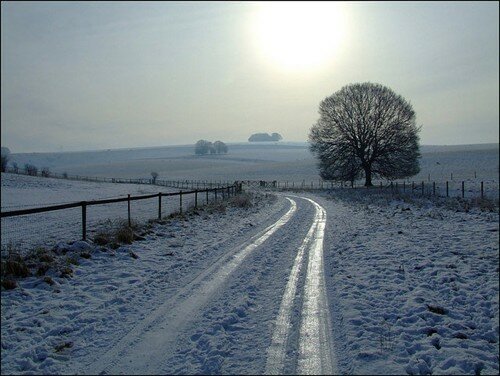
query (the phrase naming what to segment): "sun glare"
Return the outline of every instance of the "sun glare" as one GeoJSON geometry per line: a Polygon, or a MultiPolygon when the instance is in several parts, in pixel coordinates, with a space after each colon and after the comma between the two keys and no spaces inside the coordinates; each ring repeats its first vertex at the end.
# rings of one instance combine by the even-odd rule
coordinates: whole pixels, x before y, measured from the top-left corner
{"type": "Polygon", "coordinates": [[[338,3],[330,2],[279,2],[275,3],[260,3],[256,14],[253,33],[257,47],[263,59],[270,62],[278,68],[290,70],[305,70],[317,68],[329,62],[337,51],[345,33],[345,18],[341,7],[338,3]]]}

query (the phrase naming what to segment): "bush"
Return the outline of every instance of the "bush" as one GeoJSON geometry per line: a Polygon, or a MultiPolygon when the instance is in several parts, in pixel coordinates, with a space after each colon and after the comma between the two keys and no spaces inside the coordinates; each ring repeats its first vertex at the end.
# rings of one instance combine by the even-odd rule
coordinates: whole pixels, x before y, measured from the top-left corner
{"type": "Polygon", "coordinates": [[[27,174],[31,176],[37,176],[38,172],[38,168],[35,166],[31,164],[27,163],[28,164],[25,164],[24,168],[27,174]]]}
{"type": "Polygon", "coordinates": [[[43,167],[41,171],[42,178],[43,177],[49,177],[50,175],[50,171],[48,167],[43,167]]]}

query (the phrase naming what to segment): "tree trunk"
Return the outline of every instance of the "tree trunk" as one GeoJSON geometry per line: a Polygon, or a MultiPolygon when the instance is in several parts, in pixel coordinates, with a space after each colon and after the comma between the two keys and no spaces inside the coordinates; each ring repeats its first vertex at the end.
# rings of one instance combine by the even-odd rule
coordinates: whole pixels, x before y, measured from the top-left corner
{"type": "Polygon", "coordinates": [[[369,187],[373,186],[372,181],[372,176],[371,167],[368,166],[364,168],[365,172],[365,187],[369,187]]]}

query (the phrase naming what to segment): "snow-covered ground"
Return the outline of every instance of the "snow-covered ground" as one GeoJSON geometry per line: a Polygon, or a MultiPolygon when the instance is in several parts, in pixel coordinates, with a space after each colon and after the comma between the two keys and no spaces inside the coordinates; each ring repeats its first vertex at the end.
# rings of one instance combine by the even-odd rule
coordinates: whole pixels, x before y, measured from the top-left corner
{"type": "Polygon", "coordinates": [[[71,278],[63,278],[51,270],[47,271],[56,284],[50,285],[34,276],[19,280],[19,287],[1,292],[2,345],[1,373],[93,373],[258,374],[273,371],[290,374],[315,371],[345,374],[499,374],[499,278],[498,212],[458,211],[424,200],[396,201],[390,196],[358,195],[361,191],[344,190],[326,194],[282,192],[276,198],[258,195],[252,208],[212,208],[213,213],[202,211],[186,220],[174,218],[165,224],[156,224],[145,239],[114,251],[78,242],[67,248],[66,258],[77,255],[85,248],[92,255],[89,259],[80,258],[71,278]]]}
{"type": "Polygon", "coordinates": [[[326,209],[329,215],[325,242],[326,274],[336,342],[340,349],[343,373],[365,374],[499,374],[499,212],[482,212],[476,209],[466,212],[437,207],[431,202],[422,199],[414,202],[394,201],[389,197],[359,195],[354,201],[347,193],[343,200],[327,197],[318,200],[326,209]]]}
{"type": "MultiPolygon", "coordinates": [[[[120,149],[113,150],[57,153],[13,153],[11,163],[15,162],[22,168],[25,163],[31,163],[40,168],[49,167],[51,171],[86,176],[134,178],[149,178],[151,170],[158,172],[161,179],[171,180],[180,179],[205,180],[258,180],[308,182],[317,182],[319,178],[316,160],[310,152],[308,143],[251,143],[229,144],[229,154],[198,156],[194,155],[194,145],[157,147],[156,148],[120,149]]],[[[443,183],[447,180],[457,182],[466,181],[466,188],[478,192],[481,180],[485,182],[493,191],[498,190],[499,162],[499,144],[488,144],[445,146],[422,146],[421,172],[410,179],[416,182],[428,181],[429,177],[431,182],[443,183]]]]}
{"type": "MultiPolygon", "coordinates": [[[[150,185],[134,184],[100,183],[28,176],[6,173],[1,173],[1,205],[2,211],[24,209],[85,201],[127,197],[127,193],[134,196],[172,192],[178,192],[178,189],[150,185]]],[[[1,243],[4,247],[10,243],[20,250],[41,245],[53,245],[59,241],[80,239],[82,235],[82,220],[81,207],[67,209],[25,216],[2,218],[1,223],[1,243]]],[[[87,207],[87,225],[89,236],[107,220],[127,220],[127,202],[122,202],[102,205],[92,206],[87,207]]],[[[131,201],[131,220],[142,222],[152,218],[156,218],[158,214],[158,198],[152,198],[147,200],[131,201]]],[[[170,198],[162,197],[162,216],[179,210],[180,205],[178,197],[170,198]]],[[[194,195],[183,195],[183,206],[184,210],[193,205],[194,201],[194,195]]],[[[205,196],[200,195],[199,200],[205,200],[205,196]]],[[[213,199],[211,193],[209,199],[213,199]]]]}

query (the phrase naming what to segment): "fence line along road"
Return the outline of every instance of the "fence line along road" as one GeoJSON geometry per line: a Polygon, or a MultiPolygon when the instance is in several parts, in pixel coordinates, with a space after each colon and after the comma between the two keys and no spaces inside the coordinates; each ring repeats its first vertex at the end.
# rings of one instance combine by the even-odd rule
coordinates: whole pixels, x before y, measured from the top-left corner
{"type": "MultiPolygon", "coordinates": [[[[393,193],[397,192],[425,196],[476,198],[489,198],[498,199],[498,182],[484,181],[477,182],[465,181],[425,182],[417,182],[403,181],[375,181],[372,189],[375,188],[389,190],[393,193]]],[[[240,182],[247,187],[283,190],[326,190],[344,188],[364,188],[363,182],[340,182],[321,180],[315,181],[284,181],[244,180],[240,182]]]]}
{"type": "MultiPolygon", "coordinates": [[[[81,226],[81,239],[86,240],[88,229],[88,212],[91,207],[103,206],[105,210],[99,221],[91,221],[95,228],[104,220],[111,219],[105,217],[110,215],[109,204],[127,203],[127,217],[128,225],[132,226],[132,214],[131,203],[136,201],[157,199],[157,204],[149,205],[145,214],[145,218],[150,219],[157,218],[161,220],[162,216],[178,212],[182,213],[184,209],[191,207],[197,208],[201,205],[227,198],[241,192],[241,183],[228,186],[175,192],[160,192],[156,194],[151,194],[118,198],[88,201],[83,201],[65,204],[0,212],[2,236],[2,248],[10,242],[14,243],[15,239],[14,233],[18,232],[22,241],[33,236],[40,237],[57,227],[61,232],[54,237],[67,240],[67,234],[75,235],[74,228],[65,228],[75,226],[79,221],[81,226]],[[56,218],[33,218],[32,216],[76,208],[81,208],[81,220],[75,220],[75,211],[69,215],[61,215],[56,218]],[[179,197],[177,204],[170,198],[179,197]],[[8,218],[13,222],[7,223],[8,218]],[[50,221],[59,222],[50,224],[50,221]]],[[[34,245],[27,239],[27,246],[34,245]]],[[[137,207],[134,211],[139,212],[141,208],[137,207]]],[[[45,239],[40,239],[41,244],[45,239]]]]}

